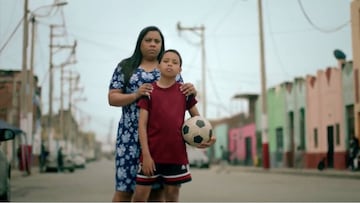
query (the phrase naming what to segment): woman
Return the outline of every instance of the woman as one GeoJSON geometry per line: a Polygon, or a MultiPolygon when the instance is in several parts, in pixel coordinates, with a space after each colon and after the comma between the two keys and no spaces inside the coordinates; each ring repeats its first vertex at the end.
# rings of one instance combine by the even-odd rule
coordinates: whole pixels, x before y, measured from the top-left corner
{"type": "MultiPolygon", "coordinates": [[[[163,54],[165,44],[163,35],[157,27],[150,26],[143,29],[139,34],[134,52],[131,57],[125,59],[120,62],[114,71],[109,88],[108,99],[110,106],[115,106],[122,107],[122,115],[118,127],[116,143],[116,154],[115,158],[116,172],[116,190],[112,200],[115,201],[130,201],[136,184],[136,176],[138,168],[140,152],[140,148],[138,136],[138,120],[139,110],[135,102],[142,96],[148,96],[152,89],[151,83],[155,81],[160,77],[160,73],[157,67],[159,63],[159,57],[163,54]]],[[[186,95],[197,94],[193,84],[187,83],[181,86],[182,93],[186,95]]],[[[162,200],[162,190],[153,190],[150,198],[157,201],[162,200]]],[[[207,147],[213,144],[216,138],[215,138],[202,147],[207,147]]],[[[181,76],[177,76],[177,80],[182,81],[181,76]]]]}
{"type": "MultiPolygon", "coordinates": [[[[155,81],[160,77],[160,73],[157,67],[159,63],[159,57],[163,54],[165,45],[164,38],[158,27],[150,26],[143,29],[140,33],[137,40],[135,50],[132,56],[121,61],[115,69],[110,83],[108,97],[109,105],[122,107],[122,115],[118,127],[116,142],[116,153],[115,157],[116,175],[115,177],[116,181],[115,192],[112,201],[130,201],[136,184],[136,175],[138,168],[140,152],[138,133],[138,120],[139,110],[135,102],[142,96],[147,96],[152,91],[152,87],[151,83],[155,81]]],[[[197,94],[193,84],[187,83],[181,86],[181,91],[186,95],[197,94]]],[[[161,199],[162,190],[153,190],[150,198],[157,200],[161,199]]],[[[201,147],[207,147],[215,143],[216,137],[201,147]]],[[[178,81],[182,81],[181,76],[177,76],[178,81]]]]}

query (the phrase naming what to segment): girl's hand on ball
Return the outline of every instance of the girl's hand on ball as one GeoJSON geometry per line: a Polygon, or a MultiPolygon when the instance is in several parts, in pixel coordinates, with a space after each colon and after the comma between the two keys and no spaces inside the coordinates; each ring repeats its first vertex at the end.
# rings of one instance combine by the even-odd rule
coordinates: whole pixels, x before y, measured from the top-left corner
{"type": "Polygon", "coordinates": [[[211,136],[210,140],[208,142],[202,143],[201,144],[196,147],[198,148],[206,148],[212,146],[216,141],[216,136],[214,135],[212,136],[211,136]]]}

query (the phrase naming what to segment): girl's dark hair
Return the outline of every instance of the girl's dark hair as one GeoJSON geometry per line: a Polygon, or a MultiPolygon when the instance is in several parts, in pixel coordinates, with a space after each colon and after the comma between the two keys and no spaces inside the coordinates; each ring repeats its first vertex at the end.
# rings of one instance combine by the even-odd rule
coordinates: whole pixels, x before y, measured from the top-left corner
{"type": "Polygon", "coordinates": [[[125,87],[126,87],[129,81],[131,76],[136,68],[138,68],[142,60],[143,56],[141,52],[141,43],[146,34],[151,31],[155,31],[159,32],[162,42],[162,43],[159,55],[158,54],[157,58],[159,62],[161,57],[164,51],[165,43],[163,35],[159,28],[155,26],[148,26],[141,30],[139,34],[134,52],[131,57],[122,60],[118,65],[122,68],[121,71],[122,71],[124,75],[125,87]]]}
{"type": "Polygon", "coordinates": [[[177,50],[173,49],[169,49],[165,51],[164,50],[163,54],[160,55],[159,61],[163,60],[162,59],[165,54],[165,53],[172,52],[178,55],[180,62],[179,60],[180,66],[181,68],[182,64],[182,58],[180,54],[177,50]]]}

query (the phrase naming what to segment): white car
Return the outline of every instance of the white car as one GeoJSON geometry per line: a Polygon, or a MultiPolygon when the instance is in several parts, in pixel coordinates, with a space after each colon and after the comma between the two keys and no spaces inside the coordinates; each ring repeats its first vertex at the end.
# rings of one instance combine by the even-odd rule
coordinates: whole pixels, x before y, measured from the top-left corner
{"type": "Polygon", "coordinates": [[[23,131],[1,120],[0,121],[0,202],[4,201],[6,202],[10,202],[10,193],[11,189],[10,185],[11,173],[11,168],[10,163],[6,155],[2,150],[1,145],[2,142],[14,139],[17,134],[21,134],[23,131]]]}
{"type": "Polygon", "coordinates": [[[86,160],[84,156],[80,154],[74,154],[72,157],[73,160],[76,168],[85,168],[86,166],[86,160]]]}
{"type": "MultiPolygon", "coordinates": [[[[46,172],[56,172],[58,171],[58,167],[57,156],[55,155],[50,154],[46,159],[45,163],[45,167],[44,167],[46,172]]],[[[64,156],[63,161],[63,168],[64,172],[66,170],[72,173],[73,172],[75,171],[75,165],[73,159],[68,155],[62,155],[64,156]]]]}
{"type": "MultiPolygon", "coordinates": [[[[0,201],[10,201],[10,187],[11,169],[10,164],[4,152],[3,152],[0,147],[0,201]]],[[[10,133],[4,132],[6,131],[1,130],[0,135],[0,146],[2,141],[6,141],[12,139],[13,139],[14,135],[10,133]]]]}
{"type": "Polygon", "coordinates": [[[210,167],[210,163],[209,159],[204,150],[194,147],[187,145],[187,151],[190,167],[201,168],[208,168],[210,167]]]}

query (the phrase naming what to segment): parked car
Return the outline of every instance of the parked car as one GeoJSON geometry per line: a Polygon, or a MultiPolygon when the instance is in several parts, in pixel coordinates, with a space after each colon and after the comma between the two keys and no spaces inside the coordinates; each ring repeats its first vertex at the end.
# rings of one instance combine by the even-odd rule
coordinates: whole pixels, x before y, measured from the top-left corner
{"type": "Polygon", "coordinates": [[[210,166],[210,162],[208,157],[205,152],[201,149],[199,149],[195,147],[189,146],[187,144],[187,151],[189,162],[190,167],[201,168],[209,168],[210,166]]]}
{"type": "Polygon", "coordinates": [[[73,160],[76,168],[85,168],[86,166],[86,161],[85,157],[81,154],[74,154],[72,157],[73,160]]]}
{"type": "Polygon", "coordinates": [[[6,155],[2,150],[1,145],[2,142],[14,139],[16,135],[22,133],[20,129],[13,126],[1,120],[0,121],[0,201],[5,201],[9,202],[11,194],[10,196],[11,187],[10,189],[11,170],[11,166],[9,161],[6,155]]]}
{"type": "MultiPolygon", "coordinates": [[[[49,154],[49,156],[47,156],[44,167],[46,172],[57,172],[58,170],[58,165],[57,158],[56,154],[49,154]]],[[[63,170],[65,171],[74,172],[75,170],[75,165],[74,161],[70,155],[65,155],[67,154],[63,155],[63,162],[64,162],[63,166],[63,170]]]]}

